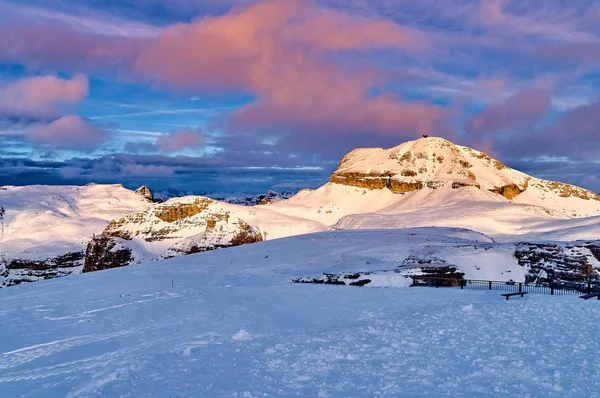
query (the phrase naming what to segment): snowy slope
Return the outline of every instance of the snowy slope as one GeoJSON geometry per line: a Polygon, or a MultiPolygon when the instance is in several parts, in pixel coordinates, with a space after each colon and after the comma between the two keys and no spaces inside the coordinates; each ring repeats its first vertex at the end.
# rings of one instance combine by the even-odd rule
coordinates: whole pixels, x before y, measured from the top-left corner
{"type": "Polygon", "coordinates": [[[558,240],[599,239],[600,197],[591,191],[561,183],[542,180],[512,169],[476,150],[454,144],[441,138],[430,137],[404,143],[391,149],[356,149],[345,156],[331,178],[331,182],[316,190],[297,195],[289,200],[272,205],[271,210],[300,215],[336,229],[399,228],[422,226],[443,226],[468,228],[508,240],[545,234],[558,240]]]}
{"type": "Polygon", "coordinates": [[[494,244],[478,233],[438,229],[403,231],[346,231],[300,236],[122,268],[0,290],[0,324],[11,326],[0,328],[0,397],[104,397],[289,396],[333,397],[362,396],[522,396],[570,397],[596,396],[600,385],[600,365],[593,357],[600,349],[594,326],[600,321],[597,301],[583,301],[574,296],[530,296],[505,301],[498,292],[424,288],[380,289],[288,283],[292,277],[311,274],[390,269],[412,254],[426,255],[430,250],[446,259],[467,255],[474,266],[467,273],[472,278],[495,278],[501,268],[518,272],[520,268],[504,250],[507,244],[494,244]]]}
{"type": "Polygon", "coordinates": [[[15,187],[0,187],[0,202],[6,209],[4,236],[0,240],[0,253],[10,256],[16,255],[42,259],[47,257],[72,251],[82,250],[92,234],[101,232],[109,221],[129,212],[138,211],[151,205],[140,196],[120,185],[91,185],[83,186],[43,186],[39,185],[15,187]]]}
{"type": "Polygon", "coordinates": [[[68,275],[74,272],[80,272],[83,264],[83,252],[86,245],[93,235],[101,232],[110,220],[128,213],[140,210],[152,205],[141,196],[118,185],[91,185],[84,186],[44,186],[0,187],[0,203],[6,210],[4,221],[4,235],[0,237],[0,286],[51,277],[68,275]]]}

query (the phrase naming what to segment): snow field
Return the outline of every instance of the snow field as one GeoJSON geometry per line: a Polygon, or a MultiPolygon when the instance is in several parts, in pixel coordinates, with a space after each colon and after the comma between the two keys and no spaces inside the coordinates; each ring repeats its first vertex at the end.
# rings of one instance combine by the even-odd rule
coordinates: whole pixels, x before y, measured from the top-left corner
{"type": "Polygon", "coordinates": [[[477,243],[476,235],[442,229],[404,231],[349,231],[301,236],[15,287],[0,291],[0,324],[11,326],[0,328],[0,397],[105,397],[292,396],[346,397],[351,396],[525,396],[567,397],[594,396],[600,386],[600,365],[594,358],[600,347],[595,328],[600,319],[597,300],[583,301],[574,296],[531,295],[506,301],[499,292],[422,288],[386,289],[288,283],[292,277],[322,272],[388,269],[412,250],[423,251],[423,244],[477,243]]]}

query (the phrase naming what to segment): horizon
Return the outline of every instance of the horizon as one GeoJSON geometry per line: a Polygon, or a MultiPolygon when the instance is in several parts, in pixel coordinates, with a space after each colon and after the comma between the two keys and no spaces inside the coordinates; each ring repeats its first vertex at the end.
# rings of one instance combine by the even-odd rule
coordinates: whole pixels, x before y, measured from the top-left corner
{"type": "Polygon", "coordinates": [[[600,116],[600,6],[591,0],[574,3],[495,0],[438,2],[409,0],[401,3],[327,0],[313,1],[234,0],[201,2],[156,0],[151,6],[140,0],[112,1],[0,0],[0,168],[0,185],[119,183],[127,187],[146,185],[155,190],[256,193],[317,187],[326,182],[344,154],[357,147],[393,147],[427,133],[479,150],[513,168],[540,178],[569,183],[599,192],[600,116]]]}

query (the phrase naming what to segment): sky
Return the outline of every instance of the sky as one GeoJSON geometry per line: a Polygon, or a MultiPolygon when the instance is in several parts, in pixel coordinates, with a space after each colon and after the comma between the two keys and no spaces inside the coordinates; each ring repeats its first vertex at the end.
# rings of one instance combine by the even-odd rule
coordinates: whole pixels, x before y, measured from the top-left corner
{"type": "Polygon", "coordinates": [[[479,149],[513,167],[542,178],[565,181],[600,192],[600,4],[594,0],[39,0],[0,0],[0,185],[118,183],[131,187],[144,184],[156,189],[259,193],[267,189],[292,190],[324,184],[344,154],[357,147],[391,147],[427,134],[479,149]]]}

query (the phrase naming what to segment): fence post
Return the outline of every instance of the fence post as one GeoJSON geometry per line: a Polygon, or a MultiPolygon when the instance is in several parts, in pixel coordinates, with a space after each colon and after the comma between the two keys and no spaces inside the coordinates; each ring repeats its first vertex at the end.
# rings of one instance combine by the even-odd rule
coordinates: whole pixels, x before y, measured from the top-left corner
{"type": "Polygon", "coordinates": [[[522,292],[522,283],[519,283],[519,292],[522,292]]]}
{"type": "Polygon", "coordinates": [[[436,288],[438,288],[439,283],[439,279],[438,281],[436,278],[435,283],[436,288]]]}
{"type": "Polygon", "coordinates": [[[554,284],[552,283],[551,282],[550,287],[551,295],[554,295],[554,284]]]}
{"type": "Polygon", "coordinates": [[[591,294],[591,284],[588,280],[587,289],[587,294],[591,294]]]}
{"type": "Polygon", "coordinates": [[[492,281],[489,281],[489,290],[492,290],[492,281]]]}
{"type": "Polygon", "coordinates": [[[464,280],[463,278],[460,282],[460,288],[463,289],[464,287],[464,280]]]}

